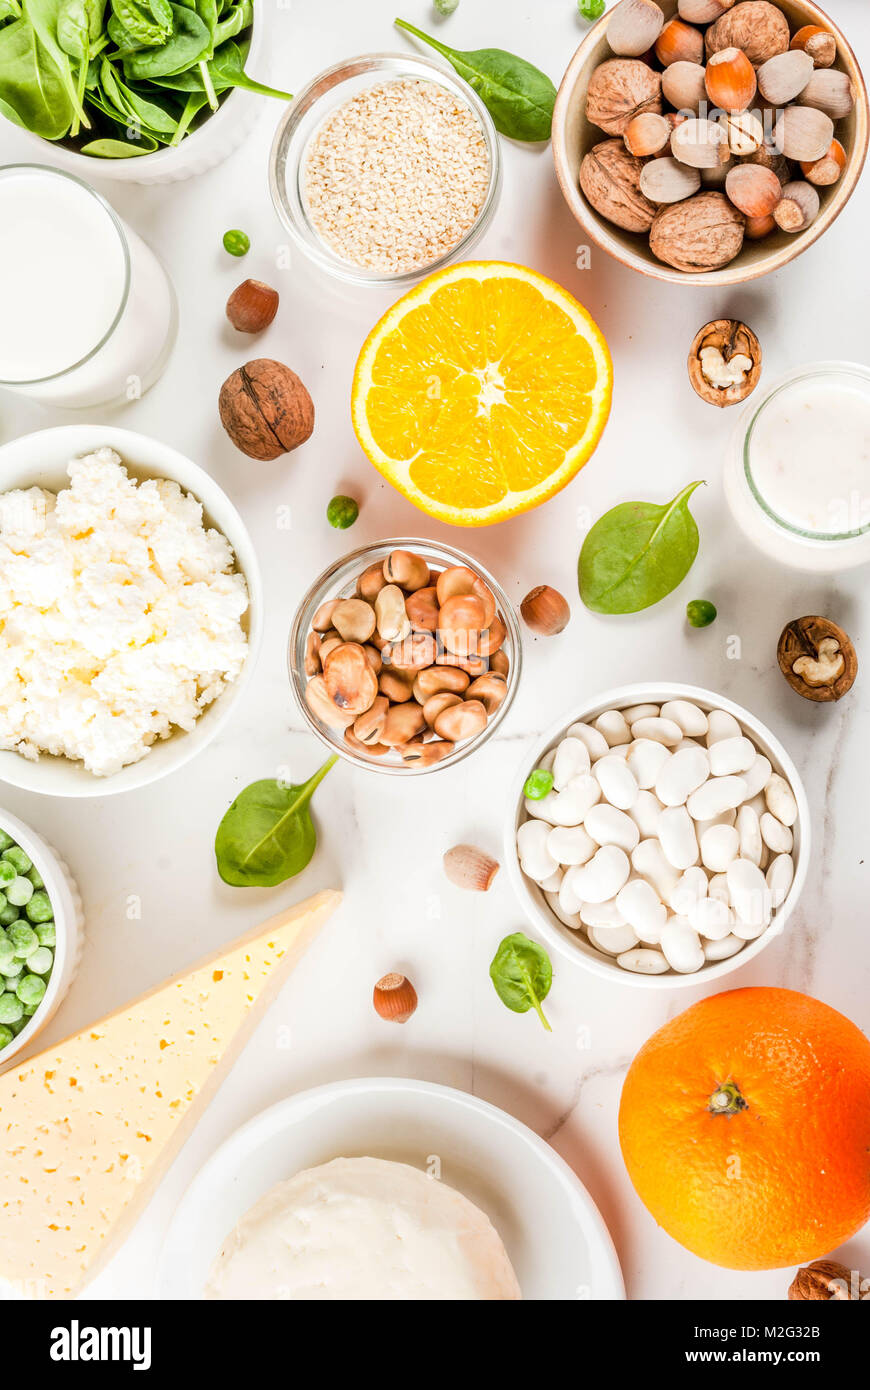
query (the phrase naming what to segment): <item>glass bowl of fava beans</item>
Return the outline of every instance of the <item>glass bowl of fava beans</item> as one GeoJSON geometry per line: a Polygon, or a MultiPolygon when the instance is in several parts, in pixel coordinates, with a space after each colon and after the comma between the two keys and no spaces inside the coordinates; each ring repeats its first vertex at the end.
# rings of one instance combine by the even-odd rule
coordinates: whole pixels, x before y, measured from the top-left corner
{"type": "Polygon", "coordinates": [[[6,1067],[44,1028],[60,1005],[76,973],[80,960],[84,936],[82,905],[78,889],[64,861],[40,835],[5,809],[0,808],[0,1023],[0,1070],[6,1067]]]}

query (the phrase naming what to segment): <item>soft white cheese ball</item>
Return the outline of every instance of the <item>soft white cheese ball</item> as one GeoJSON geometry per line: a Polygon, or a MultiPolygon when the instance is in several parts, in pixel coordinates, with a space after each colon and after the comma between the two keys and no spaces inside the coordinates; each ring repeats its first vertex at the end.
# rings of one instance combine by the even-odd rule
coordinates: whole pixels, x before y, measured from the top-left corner
{"type": "Polygon", "coordinates": [[[522,1294],[502,1242],[487,1216],[459,1192],[409,1165],[369,1157],[341,1158],[302,1172],[270,1189],[244,1216],[227,1239],[212,1268],[206,1288],[206,1298],[222,1300],[517,1300],[522,1294]]]}

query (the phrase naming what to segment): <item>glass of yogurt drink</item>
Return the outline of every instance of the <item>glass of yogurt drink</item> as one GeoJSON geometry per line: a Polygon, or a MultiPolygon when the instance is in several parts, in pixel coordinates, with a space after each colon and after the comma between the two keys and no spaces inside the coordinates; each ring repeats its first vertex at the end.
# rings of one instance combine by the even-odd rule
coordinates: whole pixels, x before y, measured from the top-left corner
{"type": "Polygon", "coordinates": [[[870,367],[846,362],[823,362],[794,369],[774,385],[759,404],[753,402],[742,415],[732,441],[724,473],[725,494],[738,525],[757,546],[779,562],[808,571],[834,572],[870,561],[870,367]]]}
{"type": "Polygon", "coordinates": [[[87,407],[136,399],[156,381],[166,364],[176,333],[176,303],[171,283],[154,253],[97,192],[77,177],[46,166],[20,164],[0,166],[0,386],[59,407],[87,407]]]}

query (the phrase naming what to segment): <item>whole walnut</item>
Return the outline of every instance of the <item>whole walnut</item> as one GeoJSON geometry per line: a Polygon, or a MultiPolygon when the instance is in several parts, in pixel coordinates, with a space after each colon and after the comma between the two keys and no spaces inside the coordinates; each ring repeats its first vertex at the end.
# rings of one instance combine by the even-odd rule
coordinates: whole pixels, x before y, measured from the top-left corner
{"type": "Polygon", "coordinates": [[[589,81],[586,99],[586,118],[612,136],[622,136],[628,124],[635,116],[647,112],[662,113],[661,74],[639,60],[630,58],[614,58],[601,63],[593,72],[589,81]]]}
{"type": "Polygon", "coordinates": [[[818,1260],[805,1267],[799,1268],[788,1292],[788,1300],[793,1301],[852,1301],[861,1295],[852,1293],[853,1279],[852,1272],[840,1263],[830,1260],[818,1260]]]}
{"type": "Polygon", "coordinates": [[[721,192],[699,192],[689,199],[661,208],[655,217],[650,230],[650,248],[657,259],[687,273],[706,272],[722,268],[738,255],[743,245],[745,218],[721,192]]]}
{"type": "Polygon", "coordinates": [[[781,10],[766,0],[743,0],[724,14],[706,30],[705,40],[707,57],[726,48],[735,47],[741,49],[756,68],[774,56],[788,51],[790,42],[789,23],[781,10]]]}
{"type": "Polygon", "coordinates": [[[222,424],[235,445],[245,454],[259,460],[271,460],[298,447],[311,436],[314,425],[314,407],[310,395],[299,377],[288,367],[272,359],[255,359],[234,371],[223,384],[219,397],[219,411],[222,424]]]}
{"type": "Polygon", "coordinates": [[[622,140],[613,139],[596,144],[585,156],[580,166],[579,181],[581,189],[595,210],[612,223],[630,232],[647,232],[656,213],[656,206],[640,191],[639,180],[644,161],[628,153],[622,140]]]}

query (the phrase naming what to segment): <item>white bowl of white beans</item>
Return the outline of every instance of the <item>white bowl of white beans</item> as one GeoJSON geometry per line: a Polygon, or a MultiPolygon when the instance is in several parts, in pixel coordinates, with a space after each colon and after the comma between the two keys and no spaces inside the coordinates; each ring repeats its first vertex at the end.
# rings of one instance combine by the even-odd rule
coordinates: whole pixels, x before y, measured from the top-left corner
{"type": "Polygon", "coordinates": [[[810,814],[805,791],[794,763],[771,731],[746,709],[711,691],[686,685],[653,682],[612,689],[587,702],[544,734],[524,760],[513,790],[505,836],[505,856],[511,881],[530,924],[554,946],[600,977],[645,988],[672,988],[716,981],[752,960],[784,930],[805,882],[810,850],[810,814]],[[537,771],[534,797],[525,795],[528,778],[537,771]]]}

